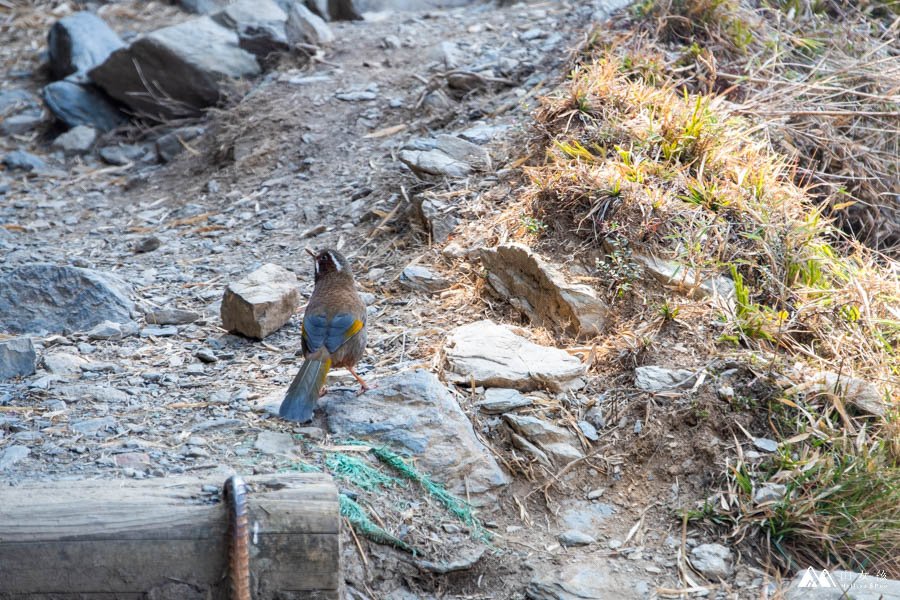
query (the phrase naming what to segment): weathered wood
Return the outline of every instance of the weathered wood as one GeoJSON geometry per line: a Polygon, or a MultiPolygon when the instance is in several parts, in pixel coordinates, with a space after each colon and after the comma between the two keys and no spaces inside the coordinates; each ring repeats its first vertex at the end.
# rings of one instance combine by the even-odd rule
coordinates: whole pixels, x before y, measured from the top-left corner
{"type": "MultiPolygon", "coordinates": [[[[222,480],[166,478],[139,482],[105,481],[60,482],[0,488],[0,599],[100,598],[167,598],[185,596],[185,583],[197,590],[197,598],[227,598],[227,508],[200,491],[203,484],[222,485],[222,480]],[[172,585],[183,586],[173,592],[172,585]]],[[[251,531],[251,574],[256,598],[337,598],[341,582],[339,535],[340,520],[337,490],[330,478],[320,474],[284,474],[248,477],[251,531]]]]}

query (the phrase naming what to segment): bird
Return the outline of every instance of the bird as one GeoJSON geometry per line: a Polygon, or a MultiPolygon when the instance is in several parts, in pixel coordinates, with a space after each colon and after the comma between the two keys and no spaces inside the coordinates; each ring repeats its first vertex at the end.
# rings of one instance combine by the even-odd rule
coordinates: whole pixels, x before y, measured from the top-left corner
{"type": "Polygon", "coordinates": [[[354,367],[363,356],[366,344],[366,307],[358,293],[349,261],[337,250],[325,249],[315,253],[307,249],[314,260],[314,288],[303,317],[301,328],[301,343],[304,361],[288,389],[279,410],[281,418],[302,423],[311,420],[317,400],[322,392],[327,374],[331,368],[346,368],[361,385],[360,394],[370,388],[363,379],[355,372],[354,367]]]}

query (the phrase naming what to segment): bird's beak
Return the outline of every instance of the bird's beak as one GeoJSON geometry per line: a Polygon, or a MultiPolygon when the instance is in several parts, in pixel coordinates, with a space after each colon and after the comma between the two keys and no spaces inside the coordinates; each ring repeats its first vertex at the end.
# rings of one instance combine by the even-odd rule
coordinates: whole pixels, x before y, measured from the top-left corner
{"type": "Polygon", "coordinates": [[[311,250],[309,248],[305,248],[306,252],[312,257],[315,259],[316,258],[316,254],[311,250]]]}

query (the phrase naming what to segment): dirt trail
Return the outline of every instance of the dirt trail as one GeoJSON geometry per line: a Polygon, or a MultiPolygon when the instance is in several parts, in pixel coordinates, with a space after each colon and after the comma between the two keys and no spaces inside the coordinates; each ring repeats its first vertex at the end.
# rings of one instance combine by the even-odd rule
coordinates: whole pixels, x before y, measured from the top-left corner
{"type": "MultiPolygon", "coordinates": [[[[3,475],[6,480],[149,477],[212,469],[266,472],[291,467],[284,459],[255,453],[252,445],[258,431],[296,431],[259,408],[257,400],[283,391],[295,372],[299,345],[299,318],[259,344],[231,336],[219,328],[218,305],[224,285],[266,261],[283,265],[298,274],[304,294],[311,292],[311,264],[303,248],[338,247],[352,258],[362,290],[373,294],[369,352],[360,372],[375,379],[419,363],[430,368],[446,329],[495,312],[471,294],[470,274],[446,273],[459,284],[442,296],[430,297],[399,287],[396,275],[414,259],[441,271],[442,258],[417,219],[414,198],[426,190],[450,200],[462,222],[488,216],[502,205],[508,160],[522,156],[530,106],[562,74],[568,50],[606,9],[601,3],[549,2],[496,9],[491,5],[422,14],[385,14],[364,22],[333,23],[337,42],[310,64],[288,57],[238,102],[198,122],[207,132],[168,166],[112,168],[94,164],[69,164],[68,176],[9,179],[10,189],[0,204],[0,220],[10,227],[2,271],[30,261],[70,264],[116,272],[134,286],[145,308],[184,308],[205,315],[173,336],[133,337],[117,342],[92,342],[55,335],[44,340],[44,352],[65,352],[108,367],[84,374],[79,381],[60,380],[42,371],[22,384],[0,386],[0,400],[41,409],[33,413],[0,413],[7,432],[0,445],[26,441],[32,454],[3,475]],[[420,181],[395,157],[401,145],[415,138],[476,127],[488,128],[494,169],[462,182],[420,181]],[[484,89],[467,92],[447,90],[439,73],[480,63],[501,64],[506,71],[484,89]],[[109,418],[115,433],[97,440],[62,426],[109,418]],[[136,255],[133,246],[149,234],[162,240],[159,250],[136,255]],[[194,356],[203,347],[214,349],[219,361],[203,365],[194,356]]],[[[349,596],[377,598],[523,598],[527,584],[535,575],[565,571],[565,565],[585,564],[610,595],[626,598],[652,597],[656,587],[679,588],[676,560],[682,533],[668,511],[701,482],[661,480],[658,475],[693,451],[642,440],[643,448],[622,449],[630,431],[612,431],[611,444],[598,458],[564,477],[565,493],[539,491],[545,477],[515,479],[496,508],[480,514],[496,534],[494,546],[474,568],[447,576],[425,575],[403,560],[403,554],[366,542],[369,564],[364,565],[350,537],[344,543],[349,596]],[[599,542],[582,548],[561,548],[556,536],[566,529],[591,529],[599,542]],[[631,465],[626,453],[643,454],[652,465],[631,465]]],[[[472,409],[470,398],[466,407],[478,431],[499,448],[504,443],[472,409]]],[[[737,579],[757,596],[762,582],[745,570],[737,579]]],[[[433,537],[440,539],[448,530],[433,522],[433,537]]],[[[721,597],[741,597],[738,588],[721,597]]]]}

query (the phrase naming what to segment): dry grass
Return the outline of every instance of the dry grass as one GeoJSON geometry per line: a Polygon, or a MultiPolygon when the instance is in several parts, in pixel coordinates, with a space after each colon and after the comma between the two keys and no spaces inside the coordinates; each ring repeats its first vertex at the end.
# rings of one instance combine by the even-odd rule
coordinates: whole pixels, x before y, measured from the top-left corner
{"type": "Polygon", "coordinates": [[[732,0],[645,0],[610,30],[596,31],[587,47],[587,56],[618,55],[627,69],[653,82],[704,93],[718,92],[732,102],[729,113],[749,116],[771,148],[797,162],[796,178],[845,230],[870,245],[892,254],[900,250],[900,88],[900,21],[896,2],[877,2],[857,5],[829,0],[778,0],[771,4],[732,0]]]}
{"type": "MultiPolygon", "coordinates": [[[[775,373],[800,360],[808,371],[826,369],[872,382],[887,403],[898,395],[900,370],[900,265],[835,231],[806,186],[801,186],[793,161],[773,151],[762,127],[736,114],[723,96],[680,93],[653,69],[607,53],[578,65],[560,93],[545,99],[536,117],[544,133],[545,159],[525,170],[533,183],[527,193],[533,212],[524,219],[524,228],[530,235],[570,239],[574,232],[581,257],[600,255],[593,274],[608,283],[613,298],[641,298],[644,306],[661,306],[662,319],[677,320],[679,307],[696,319],[718,323],[720,352],[741,351],[758,364],[761,355],[769,371],[775,373]],[[671,304],[671,296],[648,285],[637,256],[652,254],[693,269],[698,278],[729,278],[736,288],[730,311],[700,299],[671,304]]],[[[867,568],[877,565],[894,574],[900,565],[890,563],[900,545],[900,522],[897,518],[900,455],[896,415],[870,421],[845,408],[841,396],[790,399],[786,394],[768,411],[781,439],[792,440],[777,457],[729,469],[730,491],[701,515],[732,524],[735,537],[762,541],[778,552],[781,567],[814,564],[867,568]],[[778,507],[757,507],[752,492],[768,481],[788,484],[788,499],[778,507]]]]}

